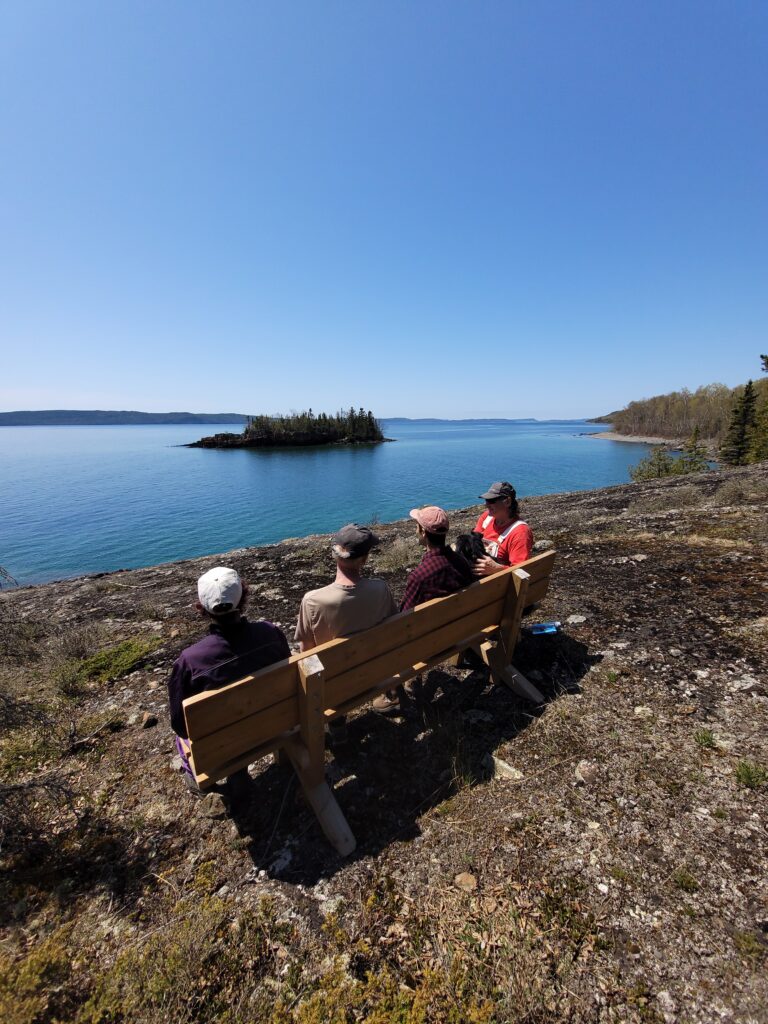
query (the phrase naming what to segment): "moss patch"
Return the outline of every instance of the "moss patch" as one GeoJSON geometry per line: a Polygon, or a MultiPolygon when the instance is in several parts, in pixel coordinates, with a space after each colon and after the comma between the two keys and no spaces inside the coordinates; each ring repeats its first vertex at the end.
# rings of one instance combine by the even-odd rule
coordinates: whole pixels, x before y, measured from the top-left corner
{"type": "Polygon", "coordinates": [[[106,648],[86,658],[75,661],[66,662],[59,675],[59,684],[61,691],[70,696],[87,682],[107,683],[121,678],[133,670],[151,653],[160,645],[161,641],[158,637],[138,637],[125,640],[114,646],[106,648]]]}

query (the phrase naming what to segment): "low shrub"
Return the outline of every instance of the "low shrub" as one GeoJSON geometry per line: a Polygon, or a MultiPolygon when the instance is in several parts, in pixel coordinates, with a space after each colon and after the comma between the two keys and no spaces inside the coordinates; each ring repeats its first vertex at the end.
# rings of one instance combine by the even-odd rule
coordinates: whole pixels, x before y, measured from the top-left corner
{"type": "Polygon", "coordinates": [[[709,729],[703,728],[696,731],[694,735],[694,740],[701,749],[712,749],[716,747],[716,740],[713,731],[709,729]]]}
{"type": "Polygon", "coordinates": [[[679,868],[673,873],[672,878],[676,885],[684,892],[691,894],[699,890],[699,882],[685,866],[679,868]]]}
{"type": "Polygon", "coordinates": [[[768,780],[768,772],[762,765],[742,759],[738,764],[735,772],[737,781],[746,788],[753,789],[761,788],[768,780]]]}
{"type": "Polygon", "coordinates": [[[54,674],[54,681],[59,691],[66,696],[76,696],[88,682],[108,683],[118,679],[132,671],[143,662],[145,658],[157,648],[162,641],[159,637],[127,639],[116,645],[104,649],[79,660],[66,661],[57,668],[54,674]]]}
{"type": "Polygon", "coordinates": [[[43,642],[50,632],[50,628],[47,623],[22,616],[14,610],[11,599],[4,599],[0,604],[0,658],[19,663],[34,661],[40,657],[43,642]]]}
{"type": "Polygon", "coordinates": [[[6,1024],[39,1024],[44,1021],[71,1020],[70,1012],[78,993],[71,983],[72,967],[72,955],[69,945],[71,926],[65,926],[55,931],[35,947],[20,961],[10,956],[0,953],[0,1019],[6,1024]]]}

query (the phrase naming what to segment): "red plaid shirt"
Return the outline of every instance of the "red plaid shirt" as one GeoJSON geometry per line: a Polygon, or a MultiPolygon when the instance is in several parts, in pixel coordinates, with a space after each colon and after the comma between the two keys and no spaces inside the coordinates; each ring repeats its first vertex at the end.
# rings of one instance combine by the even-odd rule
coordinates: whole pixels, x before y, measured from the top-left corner
{"type": "Polygon", "coordinates": [[[451,594],[476,581],[471,566],[464,558],[447,546],[441,549],[427,549],[419,565],[409,574],[403,599],[400,606],[402,612],[431,599],[451,594]]]}

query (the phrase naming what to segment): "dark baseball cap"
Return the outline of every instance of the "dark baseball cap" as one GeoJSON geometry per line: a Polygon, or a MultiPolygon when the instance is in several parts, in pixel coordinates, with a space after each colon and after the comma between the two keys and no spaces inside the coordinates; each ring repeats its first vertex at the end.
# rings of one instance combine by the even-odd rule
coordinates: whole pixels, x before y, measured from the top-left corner
{"type": "Polygon", "coordinates": [[[516,493],[515,489],[509,482],[503,481],[498,481],[491,484],[487,492],[483,493],[479,497],[485,500],[494,500],[503,497],[507,497],[512,499],[516,499],[516,493]]]}
{"type": "Polygon", "coordinates": [[[354,523],[343,526],[332,538],[332,546],[340,548],[348,553],[348,557],[355,558],[361,557],[369,552],[372,548],[380,543],[379,538],[367,527],[354,523]]]}

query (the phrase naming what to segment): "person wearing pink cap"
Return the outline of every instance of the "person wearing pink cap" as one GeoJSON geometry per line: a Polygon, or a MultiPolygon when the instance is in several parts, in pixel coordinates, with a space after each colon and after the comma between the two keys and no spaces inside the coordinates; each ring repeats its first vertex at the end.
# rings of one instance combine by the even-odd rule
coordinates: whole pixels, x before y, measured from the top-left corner
{"type": "MultiPolygon", "coordinates": [[[[462,556],[451,549],[446,542],[449,525],[447,513],[438,506],[427,506],[411,510],[410,516],[417,524],[419,543],[426,549],[419,564],[408,576],[404,596],[400,606],[400,611],[406,611],[434,598],[446,596],[472,584],[476,579],[471,566],[462,556]]],[[[373,703],[374,710],[384,714],[400,709],[402,693],[399,688],[380,695],[373,703]]]]}
{"type": "Polygon", "coordinates": [[[473,571],[469,563],[445,542],[449,528],[449,520],[445,511],[436,505],[411,510],[410,516],[417,524],[419,543],[426,549],[418,566],[409,574],[403,599],[400,606],[402,612],[426,601],[453,593],[476,581],[473,571]]]}

